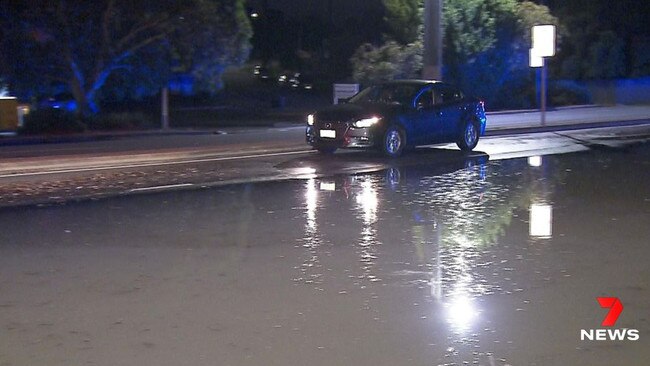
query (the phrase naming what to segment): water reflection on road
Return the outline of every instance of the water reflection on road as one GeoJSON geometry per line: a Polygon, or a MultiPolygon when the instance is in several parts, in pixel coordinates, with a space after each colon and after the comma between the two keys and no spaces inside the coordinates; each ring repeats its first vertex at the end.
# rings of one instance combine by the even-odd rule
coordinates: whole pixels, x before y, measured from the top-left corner
{"type": "MultiPolygon", "coordinates": [[[[476,345],[480,340],[476,324],[483,313],[481,296],[524,290],[516,283],[509,283],[507,260],[486,259],[484,253],[490,247],[498,244],[519,209],[531,206],[530,240],[550,239],[544,230],[553,224],[544,213],[552,209],[552,185],[539,156],[527,167],[524,160],[489,163],[485,157],[441,166],[393,167],[380,174],[311,179],[304,183],[305,210],[305,233],[303,246],[306,250],[304,268],[320,262],[320,256],[332,256],[331,246],[349,246],[357,257],[358,267],[344,269],[352,286],[362,290],[371,290],[366,292],[365,306],[383,300],[376,289],[388,286],[427,289],[423,304],[418,304],[422,321],[442,322],[448,325],[449,335],[446,357],[456,357],[456,343],[476,345]],[[348,232],[358,230],[357,241],[350,241],[351,235],[342,243],[338,237],[343,229],[348,232]],[[543,233],[539,234],[540,219],[543,233]]],[[[324,282],[333,269],[321,266],[307,276],[303,273],[305,283],[312,283],[315,277],[324,282]]],[[[477,362],[486,354],[477,352],[472,359],[477,362]]]]}
{"type": "Polygon", "coordinates": [[[612,364],[614,360],[632,361],[649,354],[641,344],[624,344],[614,351],[579,342],[579,329],[596,327],[602,317],[594,296],[609,294],[622,297],[627,308],[622,326],[649,331],[647,322],[638,314],[648,313],[647,272],[650,208],[648,154],[592,154],[491,161],[485,156],[460,156],[442,164],[393,164],[379,173],[322,177],[311,176],[287,182],[248,184],[189,192],[165,193],[58,206],[0,211],[0,337],[0,364],[51,364],[110,363],[117,364],[327,365],[574,364],[612,364]]]}

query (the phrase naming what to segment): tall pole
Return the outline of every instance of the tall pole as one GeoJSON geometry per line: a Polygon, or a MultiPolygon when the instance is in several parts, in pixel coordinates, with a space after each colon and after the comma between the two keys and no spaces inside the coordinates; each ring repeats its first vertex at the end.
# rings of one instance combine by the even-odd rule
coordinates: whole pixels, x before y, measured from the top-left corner
{"type": "Polygon", "coordinates": [[[442,80],[442,54],[443,32],[442,20],[443,0],[424,0],[424,47],[423,70],[422,77],[426,79],[442,80]]]}
{"type": "Polygon", "coordinates": [[[546,106],[547,102],[546,100],[547,96],[546,85],[547,73],[546,66],[546,62],[545,58],[542,58],[541,83],[541,125],[544,126],[546,125],[546,106]]]}
{"type": "Polygon", "coordinates": [[[164,131],[165,130],[169,129],[169,114],[168,101],[169,103],[168,94],[168,87],[163,87],[161,93],[161,127],[164,131]]]}
{"type": "Polygon", "coordinates": [[[541,125],[546,126],[547,83],[547,73],[546,58],[551,57],[555,55],[556,27],[551,24],[543,24],[539,25],[533,26],[531,31],[532,37],[532,47],[530,50],[530,67],[541,67],[541,88],[540,97],[541,125]]]}

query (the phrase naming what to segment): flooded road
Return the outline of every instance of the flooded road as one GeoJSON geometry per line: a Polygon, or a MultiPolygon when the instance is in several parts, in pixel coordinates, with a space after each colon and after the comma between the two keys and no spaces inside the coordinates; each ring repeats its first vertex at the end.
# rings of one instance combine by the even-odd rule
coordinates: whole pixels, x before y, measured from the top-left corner
{"type": "MultiPolygon", "coordinates": [[[[159,193],[41,207],[1,208],[0,212],[0,365],[563,365],[643,365],[650,357],[650,292],[650,145],[643,144],[620,149],[601,149],[566,154],[491,160],[486,156],[457,156],[441,164],[404,164],[373,173],[327,177],[309,176],[283,182],[252,183],[188,191],[159,193]],[[614,329],[637,329],[640,340],[581,340],[581,330],[599,329],[607,311],[595,299],[600,296],[618,297],[625,307],[614,329]]],[[[299,168],[307,157],[286,164],[299,168]]]]}

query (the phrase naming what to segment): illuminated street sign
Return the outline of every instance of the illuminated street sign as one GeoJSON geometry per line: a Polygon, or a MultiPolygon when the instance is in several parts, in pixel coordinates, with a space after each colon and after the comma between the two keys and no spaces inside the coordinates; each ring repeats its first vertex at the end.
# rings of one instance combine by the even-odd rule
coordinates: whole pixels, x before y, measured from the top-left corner
{"type": "Polygon", "coordinates": [[[555,42],[556,34],[554,25],[539,25],[532,28],[532,47],[536,55],[540,57],[551,57],[555,55],[555,42]]]}
{"type": "Polygon", "coordinates": [[[530,55],[529,62],[530,67],[534,68],[543,67],[544,63],[544,61],[543,57],[539,56],[534,48],[531,48],[529,54],[530,55]]]}

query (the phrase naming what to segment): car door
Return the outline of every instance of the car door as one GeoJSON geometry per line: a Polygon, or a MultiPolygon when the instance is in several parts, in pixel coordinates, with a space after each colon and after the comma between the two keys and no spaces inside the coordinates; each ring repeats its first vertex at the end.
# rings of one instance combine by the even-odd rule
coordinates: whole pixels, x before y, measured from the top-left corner
{"type": "Polygon", "coordinates": [[[431,86],[420,91],[413,101],[413,112],[409,115],[410,124],[412,125],[411,142],[415,144],[429,144],[434,142],[435,136],[439,134],[442,127],[440,122],[439,113],[434,104],[433,91],[431,86]]]}
{"type": "Polygon", "coordinates": [[[434,95],[435,107],[438,111],[438,115],[440,119],[441,131],[441,140],[448,141],[455,141],[458,136],[460,129],[460,125],[463,121],[464,111],[463,95],[458,89],[446,84],[438,84],[434,89],[434,95]]]}

